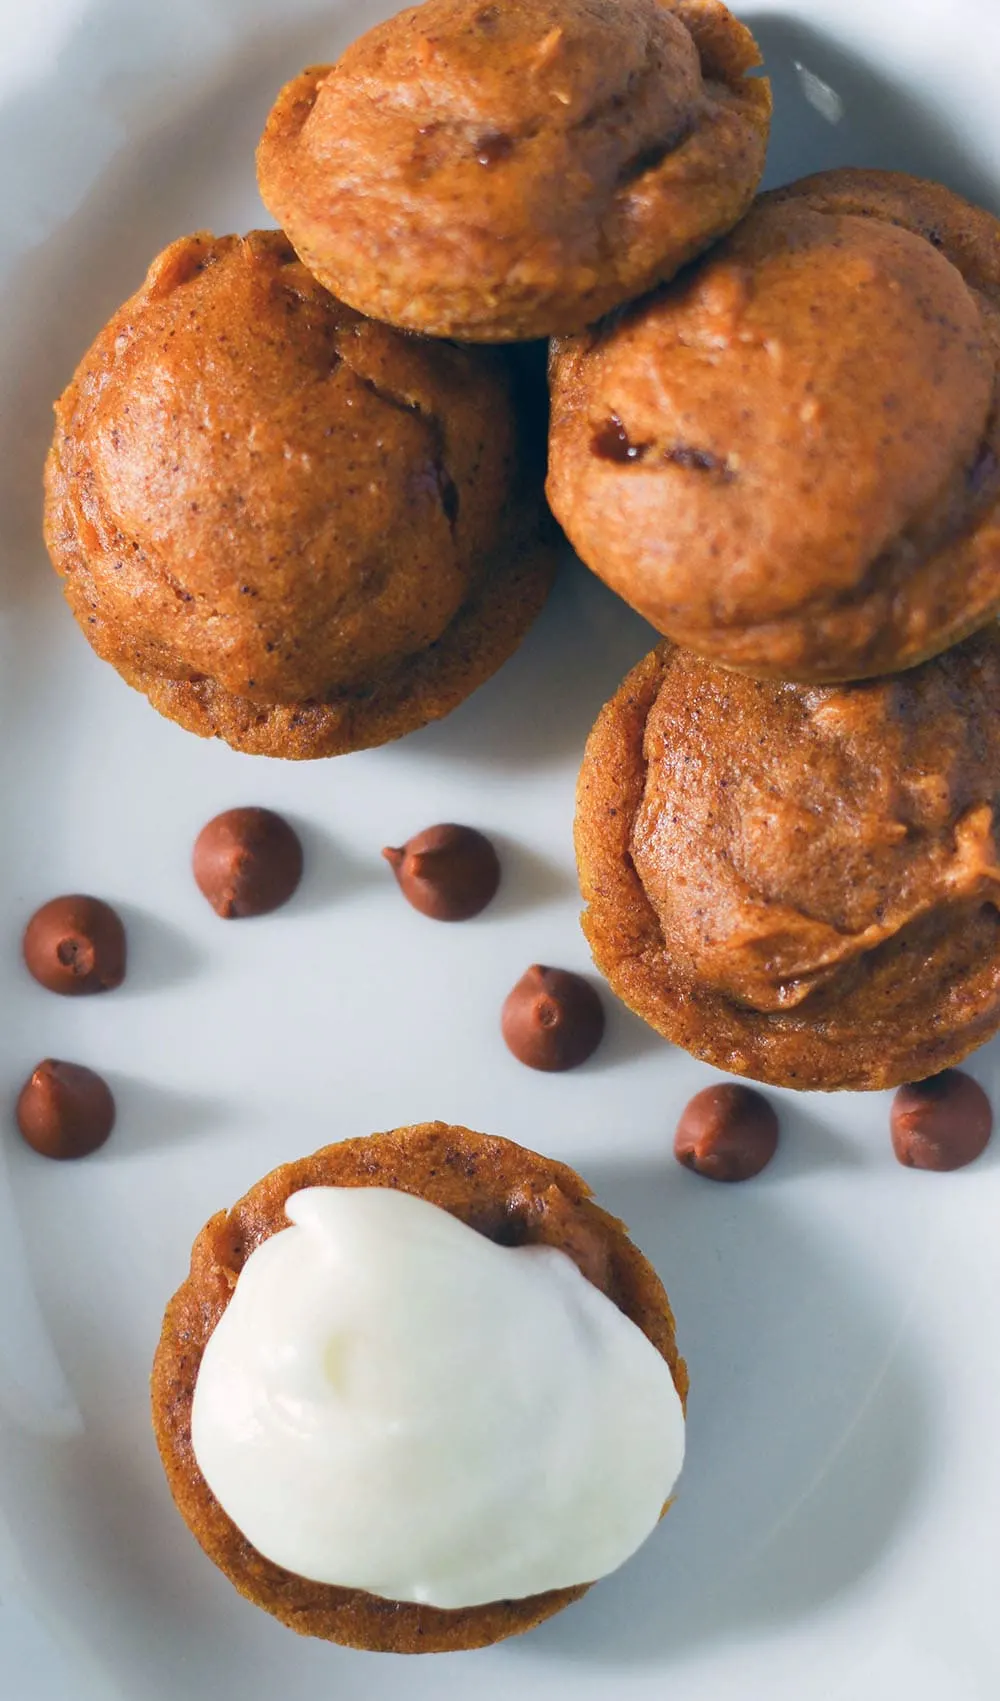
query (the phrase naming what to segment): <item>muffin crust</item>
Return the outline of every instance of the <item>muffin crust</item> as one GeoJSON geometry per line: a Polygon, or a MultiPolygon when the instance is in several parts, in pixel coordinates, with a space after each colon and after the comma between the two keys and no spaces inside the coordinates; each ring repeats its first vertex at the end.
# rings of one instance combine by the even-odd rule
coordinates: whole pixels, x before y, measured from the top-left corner
{"type": "Polygon", "coordinates": [[[771,114],[767,81],[746,76],[760,61],[754,38],[717,0],[431,0],[373,28],[350,46],[336,64],[308,69],[285,87],[272,110],[257,154],[261,195],[311,271],[345,300],[376,318],[429,333],[478,341],[524,340],[577,329],[661,281],[732,226],[748,206],[762,169],[771,114]]]}

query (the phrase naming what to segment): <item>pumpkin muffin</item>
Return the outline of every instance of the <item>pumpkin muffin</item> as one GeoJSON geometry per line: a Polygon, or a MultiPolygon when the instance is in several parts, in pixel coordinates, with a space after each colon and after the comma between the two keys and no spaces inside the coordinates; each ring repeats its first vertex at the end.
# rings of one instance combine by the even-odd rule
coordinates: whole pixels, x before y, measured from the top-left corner
{"type": "Polygon", "coordinates": [[[753,37],[716,0],[429,0],[368,31],[333,64],[308,69],[284,87],[270,115],[257,153],[261,196],[311,271],[344,300],[378,319],[427,333],[476,341],[524,340],[577,330],[671,275],[741,218],[763,171],[771,108],[769,84],[747,75],[761,60],[753,37]]]}
{"type": "Polygon", "coordinates": [[[436,1122],[333,1145],[270,1173],[230,1210],[214,1215],[194,1242],[190,1274],[168,1305],[151,1378],[154,1428],[171,1491],[183,1517],[207,1554],[244,1596],[299,1632],[363,1649],[407,1653],[471,1649],[529,1629],[583,1594],[588,1584],[476,1607],[447,1610],[308,1581],[268,1561],[250,1545],[212,1494],[198,1466],[192,1444],[192,1409],[196,1382],[207,1343],[229,1303],[248,1258],[264,1241],[288,1227],[284,1204],[297,1190],[316,1187],[401,1189],[433,1203],[490,1238],[508,1246],[532,1242],[562,1250],[636,1324],[666,1362],[681,1402],[686,1399],[688,1376],[676,1348],[672,1315],[659,1278],[629,1239],[623,1225],[593,1204],[586,1184],[569,1168],[508,1142],[436,1122]]]}
{"type": "Polygon", "coordinates": [[[955,649],[898,677],[837,687],[808,687],[751,680],[665,643],[638,664],[597,720],[587,747],[579,784],[575,844],[586,909],[582,921],[597,965],[623,1000],[663,1035],[717,1067],[775,1085],[819,1090],[884,1088],[927,1077],[957,1063],[1000,1028],[1000,874],[996,844],[1000,786],[1000,637],[993,626],[955,649]]]}
{"type": "Polygon", "coordinates": [[[675,283],[591,334],[559,343],[553,356],[549,496],[553,509],[585,562],[664,634],[707,657],[757,676],[823,682],[872,676],[916,665],[986,623],[1000,606],[1000,222],[938,185],[878,171],[843,170],[820,174],[763,197],[729,239],[675,283]]]}
{"type": "Polygon", "coordinates": [[[279,231],[241,237],[198,234],[174,242],[153,264],[143,285],[102,330],[56,407],[57,428],[46,468],[45,538],[72,610],[94,649],[168,717],[247,752],[294,758],[326,756],[388,741],[451,711],[509,657],[545,600],[555,558],[542,530],[539,469],[518,428],[517,375],[500,352],[436,344],[368,322],[317,284],[279,231]]]}

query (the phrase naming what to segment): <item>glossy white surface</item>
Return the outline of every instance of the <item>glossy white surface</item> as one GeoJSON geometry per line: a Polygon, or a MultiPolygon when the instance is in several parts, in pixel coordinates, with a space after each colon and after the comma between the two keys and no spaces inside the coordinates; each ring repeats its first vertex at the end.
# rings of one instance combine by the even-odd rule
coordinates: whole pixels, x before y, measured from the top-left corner
{"type": "Polygon", "coordinates": [[[644,1333],[559,1250],[539,1245],[502,1247],[426,1200],[385,1187],[312,1186],[290,1196],[285,1209],[291,1226],[260,1244],[248,1259],[202,1355],[192,1403],[191,1440],[199,1468],[218,1502],[261,1555],[310,1580],[449,1609],[516,1599],[592,1581],[618,1569],[654,1531],[684,1462],[684,1415],[669,1367],[644,1333]]]}
{"type": "MultiPolygon", "coordinates": [[[[253,183],[252,145],[279,82],[365,26],[376,10],[303,0],[6,0],[0,81],[0,789],[0,1083],[8,1109],[0,1200],[0,1651],[0,1694],[14,1701],[316,1700],[476,1701],[750,1701],[995,1701],[1000,1663],[996,1589],[1000,1519],[1000,1379],[996,1351],[1000,1280],[1000,1142],[974,1169],[945,1178],[903,1172],[890,1154],[884,1096],[783,1099],[785,1142],[769,1172],[744,1188],[718,1189],[674,1167],[668,1148],[677,1111],[710,1072],[663,1045],[618,1007],[594,1062],[565,1078],[530,1074],[506,1055],[497,1030],[502,995],[533,959],[584,969],[569,835],[575,767],[595,711],[650,641],[647,629],[580,571],[569,570],[521,655],[448,722],[383,751],[298,769],[241,758],[165,724],[87,652],[43,563],[38,479],[54,397],[86,343],[166,240],[200,225],[239,229],[262,218],[253,183]],[[578,1165],[658,1265],[674,1301],[693,1382],[684,1491],[665,1524],[630,1565],[532,1636],[484,1653],[403,1663],[300,1641],[241,1601],[196,1549],[171,1508],[148,1429],[145,1381],[161,1311],[200,1223],[273,1164],[332,1138],[436,1116],[536,1144],[578,1165]],[[302,829],[310,866],[291,907],[259,922],[219,923],[188,876],[189,846],[204,819],[237,802],[284,809],[302,829]],[[134,948],[128,985],[106,1000],[57,1001],[18,968],[17,935],[37,901],[76,887],[121,904],[134,948]],[[497,836],[506,882],[490,911],[459,928],[437,926],[406,909],[377,851],[431,821],[464,820],[497,836]],[[82,1166],[54,1167],[21,1148],[8,1113],[22,1076],[46,1053],[105,1069],[122,1111],[113,1142],[82,1166]]],[[[746,9],[769,56],[778,102],[770,181],[841,162],[910,167],[1000,207],[1000,14],[994,1],[760,0],[746,9]]],[[[987,1049],[970,1067],[998,1098],[997,1049],[987,1049]]]]}

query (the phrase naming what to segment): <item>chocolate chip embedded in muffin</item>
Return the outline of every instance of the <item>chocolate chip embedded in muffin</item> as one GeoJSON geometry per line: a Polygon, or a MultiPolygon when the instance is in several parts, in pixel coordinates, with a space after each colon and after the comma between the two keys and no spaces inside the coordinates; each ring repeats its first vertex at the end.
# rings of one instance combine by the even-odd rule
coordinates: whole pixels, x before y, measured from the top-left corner
{"type": "Polygon", "coordinates": [[[414,835],[403,847],[386,847],[382,853],[392,869],[403,895],[414,908],[431,918],[444,921],[467,920],[482,912],[495,896],[500,880],[500,864],[494,847],[486,836],[474,829],[455,824],[439,824],[414,835]]]}
{"type": "Polygon", "coordinates": [[[46,466],[46,541],[72,610],[93,648],[169,718],[249,752],[302,760],[380,744],[448,713],[508,658],[544,602],[555,560],[541,500],[541,466],[521,425],[517,375],[505,353],[411,338],[363,319],[310,276],[280,231],[260,231],[243,238],[196,234],[174,243],[155,260],[142,287],[100,333],[56,407],[56,432],[46,466]]]}
{"type": "Polygon", "coordinates": [[[942,187],[893,173],[846,170],[821,174],[762,197],[729,238],[669,286],[592,332],[556,345],[551,363],[552,416],[548,492],[553,509],[584,562],[663,633],[706,657],[757,676],[824,682],[880,675],[917,664],[985,624],[1000,608],[1000,222],[942,187]]]}
{"type": "Polygon", "coordinates": [[[41,1155],[58,1160],[74,1160],[91,1154],[106,1142],[114,1126],[115,1110],[113,1095],[103,1078],[87,1067],[47,1058],[38,1065],[20,1092],[16,1112],[18,1127],[26,1143],[41,1155]]]}
{"type": "Polygon", "coordinates": [[[192,863],[196,884],[218,915],[225,919],[262,916],[287,903],[299,886],[303,869],[303,850],[296,833],[280,815],[264,808],[244,807],[228,810],[209,821],[199,834],[193,850],[192,863]]]}
{"type": "Polygon", "coordinates": [[[901,1087],[894,1097],[890,1115],[893,1148],[900,1163],[908,1167],[942,1172],[958,1169],[975,1161],[986,1148],[992,1134],[993,1116],[989,1098],[976,1081],[959,1070],[949,1069],[930,1079],[901,1087]]]}
{"type": "Polygon", "coordinates": [[[277,1170],[262,1179],[232,1209],[213,1216],[194,1242],[189,1276],[168,1305],[152,1373],[153,1423],[163,1465],[177,1508],[206,1553],[245,1597],[300,1633],[364,1649],[400,1653],[441,1652],[482,1647],[531,1628],[587,1592],[584,1584],[538,1595],[453,1610],[382,1599],[360,1590],[309,1582],[260,1556],[222,1509],[197,1466],[191,1443],[191,1414],[195,1385],[205,1347],[227,1305],[250,1254],[287,1223],[285,1203],[298,1190],[317,1186],[393,1188],[417,1194],[475,1227],[492,1224],[497,1240],[508,1239],[512,1215],[523,1218],[514,1235],[562,1250],[580,1261],[584,1248],[607,1296],[638,1327],[666,1361],[683,1403],[688,1391],[687,1371],[677,1351],[673,1317],[659,1278],[629,1238],[624,1226],[593,1203],[587,1186],[572,1169],[506,1141],[435,1122],[339,1143],[277,1170]]]}
{"type": "Polygon", "coordinates": [[[573,0],[429,0],[378,25],[348,47],[336,64],[307,69],[280,93],[257,151],[261,197],[312,272],[344,299],[376,318],[430,334],[474,341],[526,340],[581,328],[672,274],[740,219],[762,173],[772,106],[767,81],[747,75],[761,60],[753,37],[717,0],[573,0]]]}
{"type": "Polygon", "coordinates": [[[541,1072],[561,1072],[579,1066],[593,1054],[603,1037],[605,1022],[603,1006],[593,987],[582,977],[571,972],[533,964],[510,991],[503,1007],[501,1022],[503,1036],[510,1051],[522,1063],[541,1072]]]}
{"type": "Polygon", "coordinates": [[[841,686],[809,687],[752,680],[664,643],[633,670],[599,718],[588,742],[578,788],[576,843],[587,936],[597,965],[620,998],[661,1033],[717,1068],[778,1085],[825,1090],[881,1088],[924,1078],[958,1062],[1000,1028],[1000,865],[997,848],[1000,783],[1000,633],[992,628],[897,678],[841,686]]]}
{"type": "Polygon", "coordinates": [[[777,1149],[779,1134],[778,1118],[772,1104],[761,1094],[739,1083],[719,1083],[702,1090],[689,1101],[680,1118],[674,1139],[674,1152],[679,1162],[704,1177],[722,1182],[737,1182],[747,1180],[759,1174],[772,1159],[777,1149]]]}
{"type": "Polygon", "coordinates": [[[33,978],[50,991],[65,996],[79,996],[111,991],[123,983],[126,967],[126,936],[122,921],[112,907],[100,899],[83,894],[69,894],[52,899],[38,909],[27,924],[22,943],[24,961],[33,978]]]}

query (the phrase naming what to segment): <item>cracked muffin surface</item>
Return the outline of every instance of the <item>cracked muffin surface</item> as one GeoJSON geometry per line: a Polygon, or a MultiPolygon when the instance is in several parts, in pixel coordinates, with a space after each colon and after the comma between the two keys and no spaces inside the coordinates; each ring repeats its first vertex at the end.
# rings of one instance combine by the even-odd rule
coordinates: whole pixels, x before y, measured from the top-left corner
{"type": "Polygon", "coordinates": [[[894,678],[824,688],[753,680],[664,643],[633,669],[592,730],[579,781],[576,841],[587,935],[597,965],[625,1002],[666,1037],[720,1068],[778,1085],[811,1089],[880,1088],[924,1078],[956,1063],[1000,1028],[1000,869],[996,847],[1000,801],[1000,635],[991,627],[949,652],[894,678]]]}
{"type": "Polygon", "coordinates": [[[542,537],[541,504],[519,426],[512,369],[499,352],[440,345],[372,323],[338,301],[310,276],[280,232],[253,232],[245,238],[197,234],[172,244],[153,264],[143,286],[102,330],[60,401],[46,473],[46,539],[71,607],[93,647],[162,711],[198,733],[220,735],[239,748],[282,756],[321,756],[386,741],[449,711],[507,658],[542,605],[551,575],[551,549],[542,537]]]}
{"type": "Polygon", "coordinates": [[[749,204],[763,168],[770,117],[769,85],[747,75],[761,60],[752,36],[718,0],[428,0],[369,30],[333,64],[308,69],[281,91],[257,151],[261,196],[313,273],[345,300],[376,318],[433,334],[482,341],[527,339],[576,330],[666,278],[734,224],[749,204]]]}
{"type": "Polygon", "coordinates": [[[941,187],[889,172],[843,170],[818,175],[762,197],[729,239],[673,284],[589,334],[557,344],[551,364],[552,412],[549,495],[555,514],[588,565],[668,637],[718,662],[763,677],[827,681],[873,676],[917,664],[983,625],[1000,608],[1000,222],[941,187]]]}
{"type": "Polygon", "coordinates": [[[241,1533],[213,1495],[199,1469],[191,1442],[191,1411],[198,1372],[207,1342],[226,1307],[248,1257],[264,1240],[288,1227],[284,1204],[297,1190],[317,1186],[396,1188],[421,1196],[503,1245],[536,1244],[558,1248],[638,1326],[667,1363],[682,1403],[688,1392],[687,1369],[677,1350],[673,1314],[659,1277],[628,1236],[625,1226],[593,1202],[587,1184],[569,1167],[502,1139],[437,1121],[344,1141],[271,1171],[231,1208],[212,1217],[194,1241],[189,1275],[168,1304],[152,1373],[153,1424],[163,1466],[178,1509],[206,1553],[245,1597],[298,1632],[359,1648],[400,1653],[425,1653],[481,1647],[531,1628],[586,1593],[587,1583],[480,1606],[447,1609],[390,1600],[369,1593],[310,1581],[264,1558],[241,1533]]]}

